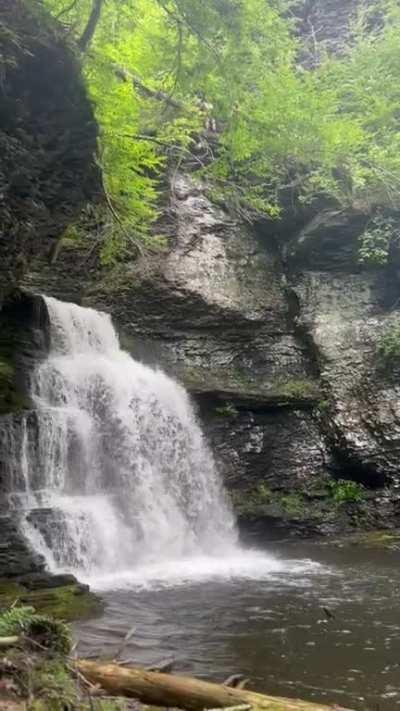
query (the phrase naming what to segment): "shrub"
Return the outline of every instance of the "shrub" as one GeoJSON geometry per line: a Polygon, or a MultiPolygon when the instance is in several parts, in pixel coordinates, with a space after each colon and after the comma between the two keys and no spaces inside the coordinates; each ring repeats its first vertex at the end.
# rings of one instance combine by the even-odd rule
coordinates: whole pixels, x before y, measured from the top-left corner
{"type": "Polygon", "coordinates": [[[357,503],[363,501],[365,497],[365,488],[360,484],[351,480],[340,479],[331,481],[329,484],[330,493],[334,501],[339,504],[346,503],[357,503]]]}
{"type": "Polygon", "coordinates": [[[378,354],[386,361],[392,361],[400,358],[400,324],[392,324],[386,331],[381,338],[378,344],[378,354]]]}
{"type": "Polygon", "coordinates": [[[369,223],[360,239],[359,257],[359,261],[364,264],[368,264],[374,266],[381,266],[387,263],[391,244],[400,237],[398,231],[395,227],[395,222],[393,218],[387,217],[379,214],[369,223]]]}

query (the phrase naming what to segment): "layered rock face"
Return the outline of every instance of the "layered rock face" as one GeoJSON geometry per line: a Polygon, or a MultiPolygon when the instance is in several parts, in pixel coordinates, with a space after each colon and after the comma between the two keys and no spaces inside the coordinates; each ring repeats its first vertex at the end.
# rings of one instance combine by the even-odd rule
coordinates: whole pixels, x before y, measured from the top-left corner
{"type": "Polygon", "coordinates": [[[299,301],[299,324],[311,340],[319,361],[322,387],[327,400],[323,422],[328,440],[343,473],[372,487],[382,488],[386,483],[392,487],[398,486],[400,431],[399,369],[396,359],[388,361],[381,354],[382,339],[400,324],[399,304],[400,288],[398,265],[394,254],[390,267],[371,271],[362,270],[357,262],[358,237],[363,228],[363,216],[340,214],[327,211],[313,220],[294,240],[288,249],[288,267],[292,272],[292,285],[299,301]]]}

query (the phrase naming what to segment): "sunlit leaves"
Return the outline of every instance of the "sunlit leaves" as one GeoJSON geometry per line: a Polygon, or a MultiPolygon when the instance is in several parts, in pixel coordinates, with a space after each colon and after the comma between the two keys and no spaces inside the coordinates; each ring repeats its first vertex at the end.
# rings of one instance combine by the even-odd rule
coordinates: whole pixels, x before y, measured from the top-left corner
{"type": "MultiPolygon", "coordinates": [[[[207,176],[214,198],[228,202],[233,209],[249,219],[261,213],[279,216],[281,187],[294,184],[297,198],[310,202],[323,194],[342,205],[356,205],[368,211],[398,202],[400,190],[400,50],[400,9],[396,0],[379,0],[363,5],[352,29],[352,43],[334,58],[319,48],[320,66],[309,72],[298,63],[299,48],[287,9],[291,3],[284,0],[107,0],[92,42],[82,61],[101,130],[99,158],[103,168],[105,188],[122,224],[122,237],[112,236],[107,258],[126,241],[124,235],[129,234],[148,242],[158,213],[160,187],[168,166],[178,166],[192,153],[192,164],[207,176]],[[203,164],[194,154],[199,137],[208,142],[207,127],[212,119],[218,129],[218,149],[211,148],[212,159],[203,164]]],[[[91,0],[43,0],[54,16],[58,16],[70,41],[78,40],[90,14],[91,0]]]]}

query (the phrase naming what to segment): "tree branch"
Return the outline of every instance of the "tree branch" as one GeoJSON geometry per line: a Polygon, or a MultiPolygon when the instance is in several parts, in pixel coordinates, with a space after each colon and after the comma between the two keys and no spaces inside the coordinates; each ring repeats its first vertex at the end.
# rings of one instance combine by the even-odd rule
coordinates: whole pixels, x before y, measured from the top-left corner
{"type": "Polygon", "coordinates": [[[94,0],[89,18],[85,29],[80,39],[78,40],[77,45],[82,52],[86,51],[90,43],[93,38],[96,28],[101,16],[101,13],[104,2],[104,0],[94,0]]]}
{"type": "Polygon", "coordinates": [[[56,20],[59,20],[63,15],[68,13],[72,10],[74,9],[78,2],[78,0],[73,0],[70,5],[62,9],[55,17],[56,20]]]}
{"type": "Polygon", "coordinates": [[[131,81],[133,85],[141,94],[147,98],[151,98],[163,102],[172,107],[179,110],[185,110],[185,107],[183,103],[173,98],[168,94],[160,90],[154,90],[142,83],[140,79],[133,75],[128,71],[120,67],[116,67],[115,72],[117,77],[126,82],[131,81]]]}

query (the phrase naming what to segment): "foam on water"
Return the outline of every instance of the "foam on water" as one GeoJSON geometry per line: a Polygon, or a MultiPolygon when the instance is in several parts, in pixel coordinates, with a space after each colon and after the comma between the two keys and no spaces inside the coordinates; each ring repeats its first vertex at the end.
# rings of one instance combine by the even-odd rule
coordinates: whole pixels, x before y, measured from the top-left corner
{"type": "Polygon", "coordinates": [[[195,555],[189,558],[161,561],[140,565],[135,569],[120,571],[117,579],[112,575],[95,576],[87,578],[86,582],[99,591],[113,589],[154,590],[180,586],[197,585],[212,581],[238,581],[242,580],[273,581],[282,582],[286,585],[294,585],[305,584],[308,576],[323,570],[321,565],[308,559],[294,560],[281,559],[255,550],[242,549],[238,547],[231,551],[226,551],[225,556],[195,555]]]}
{"type": "Polygon", "coordinates": [[[14,498],[26,511],[23,528],[33,547],[45,557],[48,567],[55,571],[72,571],[98,588],[108,588],[186,584],[192,581],[238,577],[261,578],[285,571],[310,572],[310,561],[289,562],[239,548],[234,517],[220,480],[213,458],[198,423],[188,395],[181,386],[162,372],[142,365],[120,349],[117,335],[108,314],[46,297],[51,326],[51,348],[49,357],[38,366],[32,378],[32,395],[37,407],[34,428],[24,423],[19,445],[15,443],[15,433],[9,433],[11,472],[15,485],[14,498]]]}

